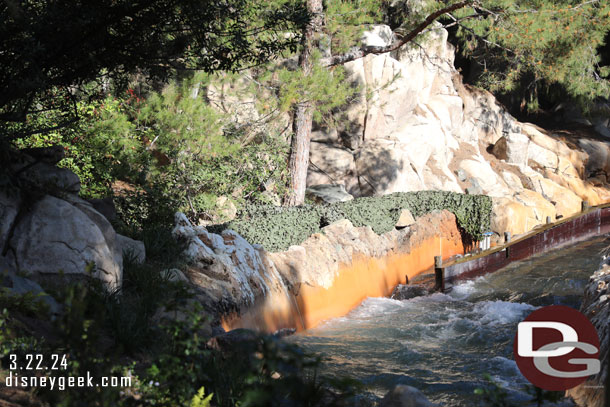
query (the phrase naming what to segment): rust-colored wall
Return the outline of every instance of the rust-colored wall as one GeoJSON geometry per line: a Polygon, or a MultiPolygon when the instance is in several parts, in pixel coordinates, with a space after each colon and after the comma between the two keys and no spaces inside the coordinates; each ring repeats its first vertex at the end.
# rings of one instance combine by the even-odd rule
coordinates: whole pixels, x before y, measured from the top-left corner
{"type": "Polygon", "coordinates": [[[324,320],[345,315],[368,297],[388,296],[398,283],[405,283],[405,276],[413,277],[434,266],[434,258],[442,248],[442,255],[445,259],[456,254],[463,254],[464,247],[458,233],[451,233],[449,237],[431,237],[421,241],[407,253],[393,252],[383,258],[355,257],[351,264],[342,265],[331,287],[327,289],[317,286],[301,285],[299,290],[294,294],[281,295],[277,294],[267,297],[264,302],[248,310],[240,316],[227,317],[223,322],[224,328],[228,330],[241,327],[270,332],[283,328],[294,328],[301,330],[313,327],[324,320]]]}
{"type": "Polygon", "coordinates": [[[330,288],[302,286],[297,299],[306,328],[310,328],[327,319],[341,316],[346,314],[368,297],[377,297],[388,296],[398,284],[405,283],[405,275],[411,278],[424,271],[434,266],[434,256],[439,254],[441,245],[444,258],[463,252],[462,242],[452,242],[443,238],[442,245],[438,237],[425,241],[409,253],[400,253],[392,254],[384,258],[357,258],[352,264],[340,268],[340,272],[330,288]]]}

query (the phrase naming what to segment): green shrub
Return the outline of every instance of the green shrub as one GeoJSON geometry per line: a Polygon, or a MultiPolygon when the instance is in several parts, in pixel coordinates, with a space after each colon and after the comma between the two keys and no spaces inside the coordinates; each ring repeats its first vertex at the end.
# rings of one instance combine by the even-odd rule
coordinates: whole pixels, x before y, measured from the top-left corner
{"type": "Polygon", "coordinates": [[[263,245],[269,251],[285,251],[289,246],[300,244],[310,236],[321,231],[321,228],[340,219],[349,219],[355,227],[370,226],[376,234],[382,234],[392,230],[399,218],[402,209],[408,209],[416,217],[432,211],[445,209],[455,214],[461,228],[473,238],[478,240],[482,233],[490,228],[491,198],[480,195],[468,195],[442,191],[423,191],[408,193],[396,193],[380,197],[367,197],[329,205],[306,205],[297,207],[248,206],[242,211],[237,219],[226,224],[210,227],[211,231],[218,232],[224,229],[233,229],[251,243],[263,245]]]}

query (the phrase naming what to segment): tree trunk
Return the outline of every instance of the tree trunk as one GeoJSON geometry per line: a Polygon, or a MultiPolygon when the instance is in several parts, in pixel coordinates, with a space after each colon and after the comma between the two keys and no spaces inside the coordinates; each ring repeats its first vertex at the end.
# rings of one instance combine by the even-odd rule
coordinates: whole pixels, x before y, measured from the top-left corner
{"type": "MultiPolygon", "coordinates": [[[[293,124],[293,133],[292,137],[289,164],[290,179],[288,194],[285,201],[285,205],[299,205],[304,204],[307,174],[309,163],[310,142],[314,107],[312,101],[308,100],[297,104],[294,109],[293,124]]],[[[299,66],[305,76],[310,75],[312,70],[312,53],[316,46],[316,37],[322,26],[324,20],[322,0],[307,0],[307,9],[311,19],[304,30],[303,36],[302,49],[299,59],[299,66]]]]}
{"type": "MultiPolygon", "coordinates": [[[[290,206],[304,204],[307,174],[309,163],[310,144],[314,107],[314,101],[307,100],[297,104],[294,108],[293,126],[289,164],[290,179],[288,192],[284,204],[290,206]]],[[[332,66],[346,63],[363,57],[369,54],[381,54],[393,51],[414,39],[442,15],[474,4],[473,0],[463,0],[432,13],[403,38],[395,43],[385,47],[377,47],[355,48],[342,55],[331,56],[320,61],[323,66],[332,66]]],[[[312,53],[316,46],[317,38],[324,24],[323,0],[307,0],[307,10],[311,18],[303,32],[302,49],[299,59],[299,66],[305,76],[310,75],[312,70],[312,53]]]]}

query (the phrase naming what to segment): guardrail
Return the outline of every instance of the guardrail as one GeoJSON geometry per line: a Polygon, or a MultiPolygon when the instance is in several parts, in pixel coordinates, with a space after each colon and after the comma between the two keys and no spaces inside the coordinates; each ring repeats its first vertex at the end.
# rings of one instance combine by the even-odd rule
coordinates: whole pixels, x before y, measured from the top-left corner
{"type": "Polygon", "coordinates": [[[499,270],[514,261],[525,259],[533,255],[600,235],[610,233],[610,204],[594,207],[590,207],[583,201],[582,212],[566,219],[562,219],[554,223],[548,223],[541,228],[506,244],[472,256],[468,256],[442,264],[441,260],[435,258],[435,275],[436,289],[442,291],[448,291],[456,282],[473,278],[499,270]]]}

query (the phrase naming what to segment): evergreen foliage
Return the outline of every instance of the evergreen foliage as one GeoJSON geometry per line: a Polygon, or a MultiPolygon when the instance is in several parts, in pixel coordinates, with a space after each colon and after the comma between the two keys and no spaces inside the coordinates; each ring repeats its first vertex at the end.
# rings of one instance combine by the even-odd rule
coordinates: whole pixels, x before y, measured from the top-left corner
{"type": "Polygon", "coordinates": [[[43,147],[56,144],[65,145],[66,157],[58,164],[74,171],[81,180],[81,195],[89,199],[114,195],[122,223],[121,232],[138,235],[144,229],[164,225],[170,228],[176,209],[185,212],[192,218],[214,218],[217,198],[225,195],[238,206],[244,202],[271,203],[270,195],[282,193],[286,175],[285,162],[287,144],[279,134],[249,134],[243,129],[235,128],[230,117],[212,106],[204,97],[206,87],[220,80],[200,71],[181,80],[173,81],[158,92],[152,91],[142,98],[133,88],[129,88],[124,97],[108,97],[98,102],[78,102],[79,115],[85,119],[73,126],[15,141],[17,147],[43,147]],[[118,192],[112,190],[117,180],[125,181],[126,188],[118,192]],[[201,89],[195,98],[193,89],[201,89]],[[265,194],[270,189],[274,194],[265,194]]]}
{"type": "MultiPolygon", "coordinates": [[[[359,89],[346,80],[344,67],[338,67],[332,71],[315,62],[310,75],[304,75],[301,70],[287,64],[279,66],[269,64],[253,72],[257,84],[262,84],[272,92],[266,95],[258,93],[257,96],[264,105],[267,111],[271,110],[278,114],[291,112],[295,104],[310,102],[315,105],[314,119],[319,122],[329,119],[329,113],[334,110],[349,103],[359,89]]],[[[317,63],[320,58],[320,50],[314,50],[314,59],[317,63]]],[[[255,88],[251,87],[250,91],[254,92],[255,88]]]]}
{"type": "Polygon", "coordinates": [[[536,110],[538,106],[538,95],[549,92],[551,85],[559,85],[573,98],[586,107],[598,97],[608,98],[610,91],[610,67],[601,65],[601,50],[610,29],[610,4],[605,1],[584,1],[564,0],[558,1],[532,0],[509,1],[505,0],[480,1],[481,5],[459,10],[446,21],[459,24],[457,34],[462,44],[461,50],[467,56],[474,59],[480,66],[479,84],[494,92],[510,92],[520,95],[529,110],[536,110]]]}
{"type": "Polygon", "coordinates": [[[230,70],[264,63],[287,48],[295,49],[299,41],[298,29],[307,19],[300,2],[288,0],[263,1],[249,0],[202,1],[196,0],[158,0],[139,2],[120,0],[91,2],[24,0],[12,0],[0,3],[0,137],[14,139],[66,125],[75,121],[78,117],[75,105],[83,94],[94,96],[107,92],[110,85],[125,89],[130,74],[142,73],[152,80],[165,80],[176,70],[201,69],[207,71],[230,70]],[[36,115],[55,110],[58,120],[45,126],[36,126],[36,115]],[[298,33],[286,36],[286,32],[298,33]]]}

